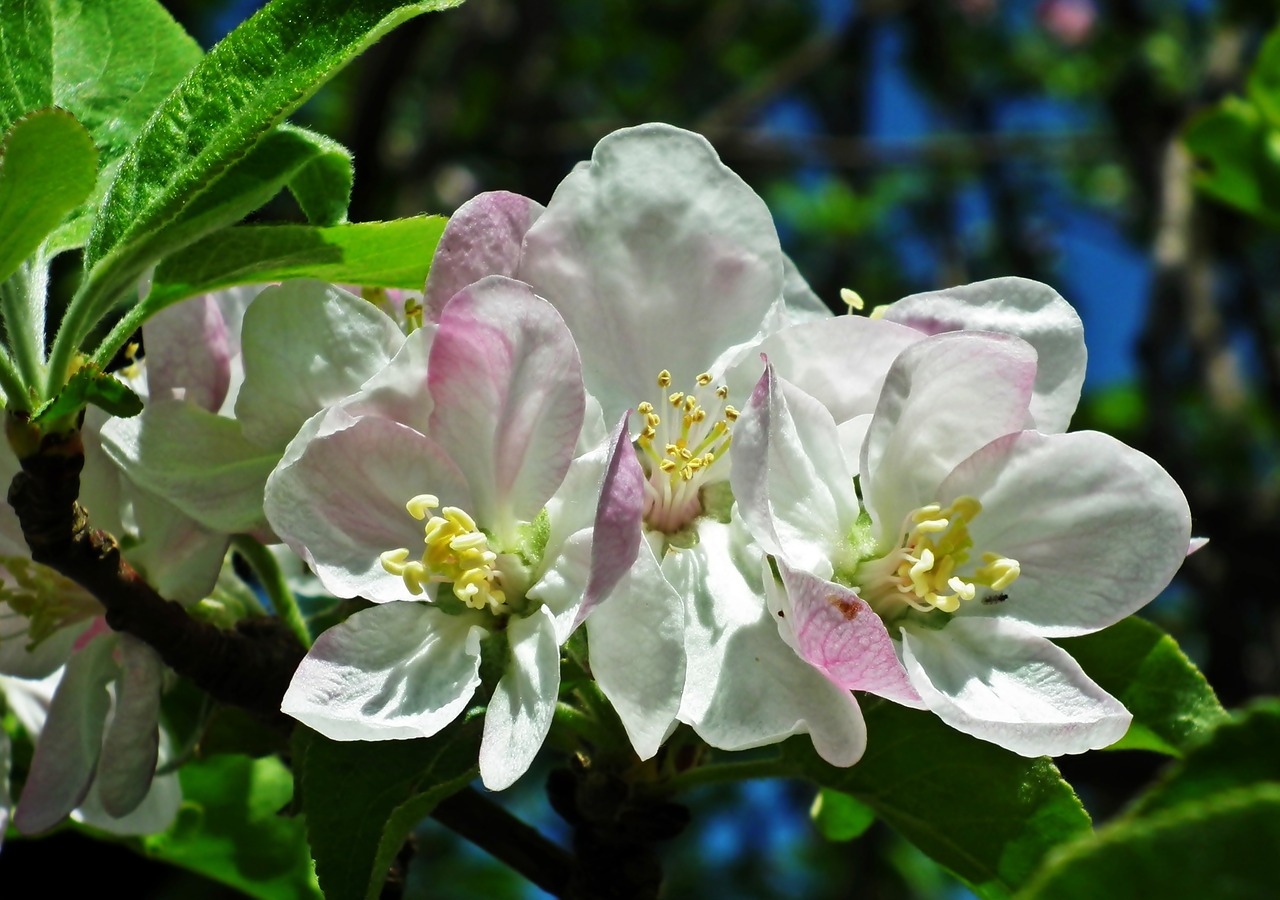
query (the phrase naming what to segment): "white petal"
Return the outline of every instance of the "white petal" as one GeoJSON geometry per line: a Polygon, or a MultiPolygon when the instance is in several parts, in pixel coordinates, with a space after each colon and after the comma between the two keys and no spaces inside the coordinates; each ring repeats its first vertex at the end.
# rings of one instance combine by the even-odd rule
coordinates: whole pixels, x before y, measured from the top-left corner
{"type": "Polygon", "coordinates": [[[969,528],[977,552],[993,552],[1019,561],[1020,575],[1006,590],[1006,602],[962,605],[959,615],[1016,619],[1046,636],[1057,637],[1093,632],[1124,618],[1150,601],[1169,583],[1185,557],[1190,540],[1190,511],[1181,489],[1155,461],[1111,437],[1095,432],[1048,435],[1025,431],[997,440],[962,463],[940,488],[938,500],[944,504],[961,495],[976,496],[984,506],[969,528]]]}
{"type": "Polygon", "coordinates": [[[246,440],[236,422],[181,401],[155,399],[137,417],[110,420],[100,431],[103,449],[134,483],[162,498],[210,530],[226,533],[248,532],[265,525],[261,510],[262,488],[279,455],[267,450],[246,440]]]}
{"type": "Polygon", "coordinates": [[[4,836],[10,822],[12,810],[12,800],[9,790],[9,779],[11,767],[11,744],[8,734],[4,729],[0,727],[0,849],[3,845],[4,836]]]}
{"type": "Polygon", "coordinates": [[[727,526],[704,520],[699,531],[701,542],[694,548],[666,556],[663,573],[677,590],[690,599],[686,645],[688,662],[683,700],[679,716],[712,746],[731,751],[772,744],[794,734],[809,733],[816,751],[831,765],[848,766],[856,762],[865,750],[866,736],[863,718],[851,693],[836,686],[797,654],[782,640],[766,606],[758,576],[749,583],[743,571],[760,571],[760,553],[745,553],[736,561],[727,526]]]}
{"type": "Polygon", "coordinates": [[[125,633],[118,636],[121,673],[115,683],[115,702],[106,730],[96,782],[96,787],[105,811],[118,819],[136,809],[148,793],[158,756],[158,731],[161,690],[164,668],[159,656],[150,646],[125,633]]]}
{"type": "Polygon", "coordinates": [[[953,618],[943,629],[903,628],[903,660],[914,685],[930,709],[951,727],[1025,756],[1075,754],[1112,745],[1124,735],[1132,718],[1121,704],[1090,680],[1080,667],[1064,650],[1010,622],[953,618]]]}
{"type": "Polygon", "coordinates": [[[882,539],[895,533],[908,512],[936,501],[938,486],[957,464],[995,438],[1027,427],[1027,408],[1035,375],[1035,352],[1027,343],[1010,336],[964,332],[940,335],[912,345],[897,358],[889,373],[864,444],[861,465],[863,497],[882,539]]]}
{"type": "Polygon", "coordinates": [[[599,686],[617,712],[640,759],[652,758],[674,725],[685,681],[685,604],[680,594],[664,579],[649,541],[643,540],[634,564],[605,601],[594,607],[586,621],[591,669],[599,686]]]}
{"type": "Polygon", "coordinates": [[[832,554],[857,520],[858,508],[851,475],[840,448],[835,424],[827,410],[811,397],[779,378],[770,364],[734,428],[731,483],[743,520],[767,552],[781,555],[797,567],[826,578],[830,575],[832,554]]]}
{"type": "Polygon", "coordinates": [[[118,668],[111,658],[116,642],[109,634],[91,639],[87,645],[73,654],[51,702],[14,819],[15,826],[25,834],[35,834],[48,830],[70,814],[86,795],[95,772],[102,749],[102,736],[110,701],[106,686],[117,676],[118,668]]]}
{"type": "Polygon", "coordinates": [[[830,321],[833,317],[832,311],[812,289],[789,256],[783,254],[784,280],[783,294],[789,322],[798,323],[816,320],[830,321]]]}
{"type": "Polygon", "coordinates": [[[321,429],[320,434],[298,449],[295,459],[282,461],[267,483],[265,510],[272,527],[313,569],[329,591],[340,597],[362,596],[376,602],[413,599],[402,579],[384,570],[379,557],[383,552],[403,548],[420,554],[425,527],[408,513],[404,504],[419,494],[435,494],[443,506],[455,506],[468,511],[473,507],[462,476],[438,447],[417,431],[386,419],[367,417],[351,420],[338,413],[336,430],[321,429]]]}
{"type": "Polygon", "coordinates": [[[329,284],[311,281],[292,281],[263,291],[245,312],[242,340],[245,379],[234,410],[248,440],[266,449],[282,450],[312,414],[356,391],[366,380],[386,366],[405,339],[394,321],[373,304],[329,284]]]}
{"type": "Polygon", "coordinates": [[[493,275],[457,293],[443,311],[430,356],[428,379],[434,404],[428,433],[449,455],[466,477],[476,506],[470,512],[483,527],[495,531],[504,545],[515,536],[507,532],[516,520],[531,521],[558,488],[570,464],[583,422],[584,400],[581,366],[573,339],[556,310],[523,283],[493,275]]]}
{"type": "Polygon", "coordinates": [[[789,327],[768,336],[750,353],[726,372],[725,379],[731,397],[749,397],[762,370],[759,354],[765,354],[779,376],[812,396],[826,407],[837,423],[874,412],[883,384],[891,365],[904,349],[924,339],[924,335],[905,326],[858,316],[836,316],[789,327]]]}
{"type": "Polygon", "coordinates": [[[1039,362],[1030,407],[1036,429],[1048,433],[1065,431],[1078,402],[1086,367],[1086,352],[1082,324],[1075,310],[1052,288],[1041,283],[1017,277],[1002,277],[938,291],[909,296],[886,307],[884,319],[905,324],[928,334],[962,330],[1008,333],[1024,339],[1036,349],[1039,362]]]}
{"type": "Polygon", "coordinates": [[[506,670],[496,686],[486,711],[479,761],[482,782],[491,790],[502,790],[510,786],[527,771],[548,733],[558,698],[560,653],[550,612],[543,607],[529,617],[508,619],[507,632],[510,654],[506,670]]]}
{"type": "Polygon", "coordinates": [[[659,371],[670,369],[677,390],[687,390],[698,373],[709,368],[726,348],[753,339],[783,288],[783,259],[769,210],[749,186],[720,162],[713,148],[700,136],[665,125],[653,124],[613,132],[597,145],[590,163],[578,167],[560,185],[544,213],[527,233],[519,277],[558,307],[580,347],[588,390],[600,400],[608,423],[646,397],[634,396],[639,389],[650,390],[659,371]]]}
{"type": "Polygon", "coordinates": [[[340,741],[404,739],[432,736],[455,719],[465,709],[479,683],[480,641],[487,634],[481,613],[445,614],[427,602],[396,602],[362,610],[320,636],[298,668],[282,702],[281,710],[331,739],[340,741]]]}
{"type": "Polygon", "coordinates": [[[437,329],[436,325],[429,323],[410,334],[389,364],[371,377],[358,392],[341,401],[340,406],[353,417],[372,415],[397,421],[423,433],[428,433],[430,416],[433,406],[427,379],[429,354],[437,329]]]}

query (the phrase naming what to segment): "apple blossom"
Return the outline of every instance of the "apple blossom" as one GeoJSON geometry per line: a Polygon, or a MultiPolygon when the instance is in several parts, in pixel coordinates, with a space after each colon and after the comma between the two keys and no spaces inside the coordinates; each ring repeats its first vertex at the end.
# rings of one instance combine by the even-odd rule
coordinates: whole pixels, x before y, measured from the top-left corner
{"type": "Polygon", "coordinates": [[[1086,634],[1112,624],[1149,602],[1171,579],[1189,548],[1190,514],[1183,494],[1159,464],[1112,438],[1092,432],[1046,434],[1031,429],[1037,353],[1019,338],[992,334],[952,333],[925,339],[906,349],[891,367],[855,467],[846,463],[833,418],[822,405],[767,368],[739,424],[733,483],[743,520],[776,563],[782,586],[771,591],[771,604],[786,640],[835,683],[929,708],[954,727],[1025,755],[1074,753],[1111,744],[1124,734],[1131,716],[1049,638],[1086,634]]]}
{"type": "Polygon", "coordinates": [[[481,775],[490,789],[506,788],[527,769],[547,733],[558,698],[560,646],[569,635],[589,579],[603,579],[603,591],[622,574],[626,562],[592,558],[592,523],[604,459],[603,450],[574,459],[585,403],[578,352],[559,315],[525,284],[493,275],[460,290],[440,311],[438,328],[414,332],[393,362],[361,391],[311,419],[289,446],[266,488],[266,513],[274,530],[310,564],[326,588],[339,597],[362,597],[377,603],[321,635],[294,676],[282,709],[333,740],[380,740],[431,736],[457,717],[482,685],[481,654],[486,646],[502,664],[487,707],[480,758],[481,775]]]}

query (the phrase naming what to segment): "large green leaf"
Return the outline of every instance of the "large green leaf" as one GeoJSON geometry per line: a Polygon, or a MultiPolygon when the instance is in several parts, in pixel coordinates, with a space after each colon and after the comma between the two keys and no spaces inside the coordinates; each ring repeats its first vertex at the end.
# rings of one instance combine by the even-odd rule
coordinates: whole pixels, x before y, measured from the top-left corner
{"type": "Polygon", "coordinates": [[[120,246],[164,226],[237,159],[364,48],[403,21],[422,13],[456,5],[462,0],[423,0],[408,4],[391,0],[276,0],[241,25],[209,53],[159,108],[129,151],[110,190],[89,242],[87,264],[93,265],[120,246]]]}
{"type": "Polygon", "coordinates": [[[1270,699],[1258,703],[1216,729],[1209,740],[1202,740],[1190,749],[1182,763],[1136,804],[1131,815],[1142,815],[1210,797],[1217,793],[1266,782],[1280,786],[1280,701],[1270,699]]]}
{"type": "Polygon", "coordinates": [[[299,725],[294,738],[294,765],[300,781],[308,834],[318,873],[327,900],[371,900],[379,895],[387,870],[412,828],[443,799],[463,788],[476,776],[482,720],[479,716],[453,725],[431,739],[375,742],[333,742],[299,725]]]}
{"type": "Polygon", "coordinates": [[[783,744],[783,768],[819,784],[854,796],[928,855],[970,883],[983,897],[1003,897],[1024,883],[1052,848],[1090,830],[1090,820],[1074,793],[1048,758],[1029,759],[955,731],[930,713],[881,702],[867,710],[868,747],[862,761],[849,768],[834,768],[819,758],[806,737],[794,738],[783,744]]]}
{"type": "Polygon", "coordinates": [[[34,252],[48,233],[92,191],[97,171],[97,153],[90,135],[72,115],[61,110],[48,109],[29,114],[17,120],[6,135],[0,162],[0,283],[8,278],[29,255],[34,252]]]}
{"type": "Polygon", "coordinates": [[[434,250],[447,220],[437,215],[391,221],[342,225],[329,228],[302,226],[243,226],[221,230],[171,256],[157,268],[152,290],[144,304],[148,316],[185,297],[240,284],[308,277],[330,282],[375,287],[422,289],[434,250]]]}
{"type": "Polygon", "coordinates": [[[285,814],[293,793],[293,776],[275,756],[257,759],[236,755],[220,755],[181,767],[180,776],[184,800],[176,821],[167,832],[140,839],[141,849],[146,855],[186,868],[232,886],[259,900],[298,900],[321,897],[307,848],[304,821],[285,814]]]}
{"type": "Polygon", "coordinates": [[[1178,756],[1191,743],[1227,719],[1227,715],[1207,681],[1181,650],[1175,641],[1155,625],[1136,617],[1131,617],[1097,633],[1058,641],[1081,665],[1093,680],[1123,703],[1133,715],[1133,723],[1124,738],[1113,747],[1119,749],[1146,749],[1178,756]]]}
{"type": "Polygon", "coordinates": [[[15,120],[24,114],[53,105],[52,78],[53,62],[52,58],[53,30],[49,0],[5,0],[0,22],[0,133],[6,132],[15,120]]]}
{"type": "Polygon", "coordinates": [[[1196,185],[1216,198],[1272,225],[1280,225],[1280,132],[1270,128],[1257,108],[1241,98],[1229,97],[1216,107],[1193,118],[1184,134],[1184,143],[1197,160],[1196,185]]]}
{"type": "Polygon", "coordinates": [[[1254,706],[1191,746],[1182,761],[1121,818],[1092,836],[1084,837],[1057,850],[1020,897],[1030,900],[1065,900],[1110,896],[1269,898],[1280,895],[1280,872],[1273,857],[1280,837],[1280,701],[1268,700],[1254,706]]]}

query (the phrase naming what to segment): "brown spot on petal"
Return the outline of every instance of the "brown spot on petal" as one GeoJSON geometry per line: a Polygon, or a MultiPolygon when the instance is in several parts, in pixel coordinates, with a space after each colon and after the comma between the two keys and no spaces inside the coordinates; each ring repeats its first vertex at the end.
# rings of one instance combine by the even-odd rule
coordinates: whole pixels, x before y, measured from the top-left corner
{"type": "Polygon", "coordinates": [[[860,607],[852,601],[842,598],[837,595],[831,595],[827,598],[829,603],[837,608],[846,620],[852,620],[860,613],[860,607]]]}

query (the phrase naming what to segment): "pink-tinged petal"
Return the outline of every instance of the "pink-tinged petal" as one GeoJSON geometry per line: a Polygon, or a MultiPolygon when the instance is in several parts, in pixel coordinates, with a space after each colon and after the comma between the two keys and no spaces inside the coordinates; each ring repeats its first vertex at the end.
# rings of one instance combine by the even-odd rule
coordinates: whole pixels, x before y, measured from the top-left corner
{"type": "Polygon", "coordinates": [[[147,385],[150,397],[183,399],[206,411],[216,412],[223,404],[230,384],[232,351],[228,329],[214,295],[204,294],[178,303],[159,312],[147,322],[143,332],[147,349],[146,358],[147,385]]]}
{"type": "Polygon", "coordinates": [[[435,494],[443,507],[452,505],[471,512],[471,500],[461,473],[432,441],[415,430],[385,419],[367,417],[351,420],[339,411],[332,417],[340,421],[337,430],[325,431],[289,453],[267,482],[265,512],[275,532],[314,569],[326,589],[340,597],[362,597],[377,602],[414,599],[401,578],[386,571],[379,558],[383,552],[403,548],[420,554],[424,536],[424,524],[410,516],[405,503],[419,494],[435,494]]]}
{"type": "Polygon", "coordinates": [[[179,400],[153,400],[138,417],[109,420],[99,433],[104,451],[135,484],[172,504],[186,515],[210,530],[225,533],[247,532],[264,526],[261,504],[263,486],[279,455],[246,440],[236,422],[179,400]]]}
{"type": "Polygon", "coordinates": [[[405,339],[395,322],[370,302],[331,285],[313,281],[296,281],[265,289],[245,312],[242,335],[242,352],[245,376],[234,410],[246,438],[261,447],[279,451],[293,438],[303,423],[315,413],[353,393],[388,364],[405,339]]]}
{"type": "Polygon", "coordinates": [[[676,389],[684,390],[728,348],[755,339],[783,289],[783,257],[768,208],[748,185],[721,163],[711,145],[701,136],[665,125],[653,124],[612,132],[597,144],[590,162],[579,166],[560,184],[544,213],[528,232],[518,276],[557,307],[580,346],[588,390],[601,401],[606,421],[613,421],[655,390],[654,380],[662,369],[671,371],[676,389]]]}
{"type": "Polygon", "coordinates": [[[14,825],[25,834],[35,834],[48,830],[68,816],[87,794],[102,750],[102,735],[110,703],[107,686],[117,676],[118,668],[111,658],[116,642],[108,635],[92,641],[72,656],[54,695],[36,747],[27,779],[14,818],[14,825]]]}
{"type": "Polygon", "coordinates": [[[570,464],[584,417],[584,392],[578,351],[563,321],[550,304],[535,295],[527,284],[492,275],[456,294],[444,309],[430,355],[428,378],[434,405],[429,432],[466,476],[476,505],[471,515],[485,528],[493,529],[505,543],[516,520],[532,521],[560,485],[570,464]]]}
{"type": "Polygon", "coordinates": [[[116,680],[115,703],[107,726],[96,782],[96,787],[104,809],[110,816],[121,818],[136,809],[148,793],[158,758],[158,731],[161,691],[164,667],[157,653],[148,645],[126,634],[116,635],[121,673],[116,680]]]}
{"type": "Polygon", "coordinates": [[[766,552],[781,555],[798,567],[826,576],[830,574],[832,554],[857,520],[858,508],[852,478],[839,446],[835,422],[821,404],[785,381],[768,365],[734,428],[731,482],[742,518],[766,552]]]}
{"type": "Polygon", "coordinates": [[[429,603],[397,601],[361,611],[321,635],[298,667],[282,702],[282,711],[334,741],[389,740],[432,736],[455,719],[466,708],[479,682],[480,644],[487,633],[482,614],[468,610],[459,615],[448,615],[429,603]]]}
{"type": "MultiPolygon", "coordinates": [[[[175,769],[151,779],[150,786],[142,800],[131,812],[121,817],[112,816],[104,810],[98,781],[96,778],[87,795],[71,816],[73,820],[110,833],[125,836],[154,834],[167,830],[173,823],[183,799],[178,773],[175,769]]],[[[158,730],[160,738],[159,763],[163,767],[173,756],[167,734],[158,730]]]]}
{"type": "Polygon", "coordinates": [[[629,412],[622,417],[611,439],[594,525],[590,576],[575,624],[580,624],[591,610],[611,593],[618,582],[636,561],[642,537],[645,476],[630,440],[629,412]]]}
{"type": "Polygon", "coordinates": [[[938,486],[958,463],[996,438],[1028,426],[1028,405],[1036,372],[1035,349],[1020,339],[1002,335],[965,332],[940,335],[912,345],[897,358],[890,370],[865,441],[860,467],[864,502],[876,522],[880,539],[891,538],[909,512],[938,500],[938,486]]]}
{"type": "Polygon", "coordinates": [[[786,592],[790,613],[782,609],[773,610],[781,635],[809,662],[842,688],[867,692],[911,706],[918,706],[920,699],[908,680],[891,639],[880,617],[852,590],[790,567],[779,559],[778,566],[786,592]]]}
{"type": "Polygon", "coordinates": [[[560,653],[550,612],[544,606],[528,617],[508,619],[507,632],[510,653],[505,671],[495,688],[486,710],[479,762],[482,781],[489,790],[502,790],[512,785],[527,771],[549,731],[557,701],[560,681],[560,653]]]}
{"type": "Polygon", "coordinates": [[[959,330],[997,332],[1018,336],[1036,348],[1038,360],[1034,392],[1030,403],[1035,429],[1048,433],[1065,432],[1078,401],[1085,374],[1087,356],[1081,319],[1067,301],[1048,285],[1018,277],[1002,277],[938,291],[908,296],[885,308],[885,319],[907,325],[929,335],[959,330]]]}
{"type": "Polygon", "coordinates": [[[773,744],[795,734],[808,733],[818,754],[832,765],[851,766],[862,756],[866,741],[865,723],[851,692],[839,688],[783,641],[766,605],[758,575],[762,562],[760,554],[730,538],[730,526],[704,520],[699,529],[700,542],[696,547],[666,556],[662,563],[663,574],[676,591],[688,600],[686,642],[687,668],[679,719],[691,725],[708,744],[721,749],[737,750],[773,744]]]}
{"type": "Polygon", "coordinates": [[[229,542],[228,533],[207,528],[156,495],[130,484],[134,518],[140,539],[125,550],[125,557],[151,586],[167,599],[183,603],[195,603],[209,595],[216,584],[229,542]]]}
{"type": "Polygon", "coordinates": [[[685,605],[681,596],[665,579],[648,540],[642,541],[634,565],[621,578],[608,601],[595,607],[586,621],[591,669],[599,687],[615,709],[639,758],[652,758],[675,724],[685,681],[685,605]]]}
{"type": "Polygon", "coordinates": [[[1004,590],[1004,602],[963,604],[957,615],[1018,620],[1044,636],[1057,637],[1089,633],[1119,621],[1150,601],[1169,583],[1185,557],[1190,541],[1190,513],[1185,496],[1174,480],[1152,459],[1107,435],[1095,432],[1048,435],[1027,431],[1003,437],[971,456],[941,486],[937,500],[944,505],[959,496],[975,496],[984,506],[968,528],[977,553],[992,552],[1019,561],[1021,575],[1004,590]]]}
{"type": "Polygon", "coordinates": [[[503,191],[481,193],[465,203],[451,216],[436,248],[426,282],[423,299],[424,317],[427,322],[437,321],[445,305],[459,290],[489,275],[515,276],[520,262],[522,244],[526,233],[545,209],[542,205],[524,196],[503,191]]]}
{"type": "Polygon", "coordinates": [[[953,618],[943,629],[903,628],[903,660],[912,682],[929,708],[951,727],[1024,756],[1075,754],[1112,745],[1125,734],[1132,717],[1121,703],[1097,686],[1064,650],[1010,622],[953,618]]]}
{"type": "MultiPolygon", "coordinates": [[[[807,322],[783,329],[765,338],[756,349],[767,357],[778,375],[822,403],[837,423],[874,412],[886,376],[894,360],[908,347],[924,339],[924,335],[905,326],[858,316],[845,315],[807,322]]],[[[762,369],[757,353],[752,352],[728,370],[725,377],[731,398],[749,396],[762,369]]]]}

